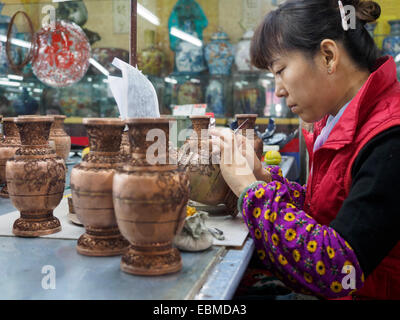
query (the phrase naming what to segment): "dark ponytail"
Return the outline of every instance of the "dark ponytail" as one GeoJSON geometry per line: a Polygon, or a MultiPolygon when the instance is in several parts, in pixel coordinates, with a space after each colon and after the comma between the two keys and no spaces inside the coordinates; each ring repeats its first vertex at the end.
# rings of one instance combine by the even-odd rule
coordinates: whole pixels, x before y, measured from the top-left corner
{"type": "Polygon", "coordinates": [[[377,20],[381,13],[380,6],[373,1],[351,0],[342,0],[343,6],[352,5],[356,10],[356,28],[345,31],[342,26],[342,22],[337,0],[288,0],[273,11],[267,14],[257,29],[253,37],[250,51],[252,64],[261,69],[267,69],[271,67],[273,59],[276,55],[293,50],[300,50],[312,58],[318,52],[321,42],[325,39],[330,39],[341,42],[354,62],[362,69],[373,71],[376,60],[380,57],[380,53],[374,41],[364,26],[368,23],[377,20]]]}

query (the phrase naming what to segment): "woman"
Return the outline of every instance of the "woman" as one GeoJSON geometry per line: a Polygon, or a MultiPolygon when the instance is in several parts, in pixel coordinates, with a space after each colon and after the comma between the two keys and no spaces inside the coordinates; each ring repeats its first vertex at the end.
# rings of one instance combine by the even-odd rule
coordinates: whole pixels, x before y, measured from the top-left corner
{"type": "Polygon", "coordinates": [[[231,164],[221,161],[221,171],[226,181],[239,198],[238,206],[253,238],[259,258],[287,285],[302,292],[327,298],[355,297],[360,298],[400,299],[400,251],[398,226],[400,222],[397,200],[400,188],[400,85],[397,80],[395,63],[392,57],[379,57],[378,50],[364,25],[380,17],[380,6],[372,1],[297,0],[286,2],[266,16],[253,37],[251,50],[252,62],[256,67],[269,70],[275,75],[277,96],[286,98],[288,107],[303,120],[314,124],[314,133],[304,132],[310,159],[310,175],[306,186],[286,181],[278,167],[270,167],[264,172],[259,161],[253,162],[254,154],[242,151],[239,146],[250,142],[228,131],[213,130],[213,148],[235,156],[231,164]],[[342,18],[340,6],[353,5],[356,13],[355,29],[342,18]]]}

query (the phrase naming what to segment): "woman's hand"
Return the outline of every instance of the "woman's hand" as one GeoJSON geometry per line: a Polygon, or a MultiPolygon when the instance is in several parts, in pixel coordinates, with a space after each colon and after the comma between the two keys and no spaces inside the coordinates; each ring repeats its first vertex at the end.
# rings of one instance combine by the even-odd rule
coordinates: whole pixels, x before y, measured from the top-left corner
{"type": "Polygon", "coordinates": [[[239,197],[245,188],[257,180],[253,173],[253,171],[248,162],[238,147],[238,143],[232,130],[225,128],[223,129],[213,129],[209,131],[212,136],[211,142],[213,155],[220,155],[220,159],[219,162],[222,174],[226,182],[234,193],[239,197]]]}

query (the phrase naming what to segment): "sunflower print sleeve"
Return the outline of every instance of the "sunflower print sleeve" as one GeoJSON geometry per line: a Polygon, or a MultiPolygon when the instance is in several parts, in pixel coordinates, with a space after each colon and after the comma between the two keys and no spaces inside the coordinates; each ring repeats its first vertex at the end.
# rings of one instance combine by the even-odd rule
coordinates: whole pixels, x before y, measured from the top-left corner
{"type": "Polygon", "coordinates": [[[238,202],[239,209],[254,241],[257,253],[262,262],[280,279],[288,286],[299,292],[327,298],[337,298],[350,295],[363,286],[364,276],[356,256],[350,245],[332,228],[318,224],[314,219],[291,203],[292,197],[286,184],[276,181],[268,183],[262,182],[257,182],[244,191],[238,202]]]}
{"type": "Polygon", "coordinates": [[[291,202],[297,209],[302,209],[304,204],[306,192],[306,185],[303,186],[298,183],[289,181],[289,180],[283,177],[282,171],[279,166],[267,166],[265,170],[271,175],[272,181],[277,181],[285,185],[288,190],[289,194],[291,198],[291,202]]]}

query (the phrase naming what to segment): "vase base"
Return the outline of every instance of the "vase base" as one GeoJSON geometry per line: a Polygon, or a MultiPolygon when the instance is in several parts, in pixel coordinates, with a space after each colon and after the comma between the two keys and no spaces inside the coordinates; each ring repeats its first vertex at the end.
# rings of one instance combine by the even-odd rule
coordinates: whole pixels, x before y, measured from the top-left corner
{"type": "Polygon", "coordinates": [[[6,185],[2,187],[0,191],[0,198],[9,198],[9,195],[7,185],[6,185]]]}
{"type": "Polygon", "coordinates": [[[77,248],[78,253],[88,256],[114,256],[121,255],[127,252],[129,248],[129,243],[118,231],[118,234],[111,236],[105,236],[93,235],[85,233],[78,239],[77,248]]]}
{"type": "Polygon", "coordinates": [[[56,233],[61,231],[61,225],[59,219],[53,216],[53,211],[46,211],[41,213],[39,212],[29,213],[25,212],[21,212],[21,218],[17,219],[14,223],[13,228],[13,234],[17,236],[24,237],[37,237],[56,233]]]}
{"type": "Polygon", "coordinates": [[[175,248],[171,248],[164,251],[148,252],[150,251],[145,252],[136,250],[134,248],[130,247],[129,251],[122,257],[120,266],[122,271],[130,274],[148,276],[154,276],[168,274],[177,272],[182,269],[182,262],[179,250],[175,248]]]}

